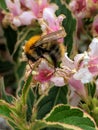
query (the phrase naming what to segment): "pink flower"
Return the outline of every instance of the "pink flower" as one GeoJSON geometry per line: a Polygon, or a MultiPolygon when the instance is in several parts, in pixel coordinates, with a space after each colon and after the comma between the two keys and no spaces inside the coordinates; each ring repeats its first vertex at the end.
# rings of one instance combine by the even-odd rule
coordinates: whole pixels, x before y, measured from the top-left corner
{"type": "Polygon", "coordinates": [[[93,0],[94,3],[98,2],[98,0],[93,0]]]}
{"type": "Polygon", "coordinates": [[[77,72],[77,71],[80,67],[81,63],[80,65],[82,59],[83,59],[84,54],[77,54],[74,58],[74,60],[71,60],[67,55],[67,53],[65,53],[65,55],[62,59],[61,68],[63,68],[66,74],[68,74],[70,76],[77,72]]]}
{"type": "Polygon", "coordinates": [[[37,1],[33,0],[25,0],[25,4],[31,11],[32,9],[32,11],[34,14],[36,18],[38,18],[42,17],[44,9],[50,6],[47,0],[39,0],[37,1]]]}
{"type": "Polygon", "coordinates": [[[18,27],[19,26],[23,25],[27,25],[31,24],[32,19],[36,19],[35,18],[32,12],[30,11],[26,11],[22,10],[20,1],[18,0],[14,0],[14,2],[11,1],[11,0],[7,0],[5,1],[8,8],[10,12],[8,13],[10,13],[10,17],[9,18],[11,23],[18,27]]]}
{"type": "Polygon", "coordinates": [[[54,7],[54,9],[50,8],[46,8],[45,10],[44,8],[43,14],[43,18],[46,22],[47,20],[47,26],[46,27],[49,33],[50,32],[53,31],[51,32],[55,31],[60,30],[62,21],[63,21],[64,17],[65,16],[61,15],[58,17],[56,17],[55,12],[56,11],[54,7]],[[48,25],[48,29],[47,27],[48,25]]]}
{"type": "Polygon", "coordinates": [[[38,21],[42,28],[42,32],[43,31],[47,33],[53,32],[61,29],[61,26],[62,20],[65,18],[61,16],[57,17],[56,18],[55,12],[58,8],[56,4],[51,4],[46,0],[37,0],[39,1],[31,0],[27,0],[23,1],[23,0],[18,1],[20,0],[16,0],[10,1],[12,0],[7,0],[5,1],[8,8],[10,12],[8,13],[10,14],[9,21],[10,21],[12,25],[13,24],[18,27],[24,25],[30,25],[32,22],[32,20],[38,20],[38,21]]]}
{"type": "Polygon", "coordinates": [[[70,74],[69,75],[73,73],[72,71],[74,71],[75,67],[74,61],[71,60],[67,55],[67,53],[65,53],[64,57],[62,59],[61,68],[63,68],[66,74],[70,74]]]}
{"type": "Polygon", "coordinates": [[[59,76],[55,76],[51,78],[51,82],[53,82],[55,86],[60,87],[64,86],[65,84],[64,78],[59,76]]]}
{"type": "Polygon", "coordinates": [[[75,92],[74,88],[70,86],[71,90],[70,89],[70,94],[68,96],[68,102],[70,105],[75,107],[78,106],[81,99],[79,95],[75,92]]]}
{"type": "Polygon", "coordinates": [[[36,1],[32,0],[27,1],[27,0],[25,1],[25,5],[34,13],[34,15],[41,25],[43,31],[46,31],[48,33],[55,31],[60,30],[62,21],[63,21],[64,17],[62,16],[56,17],[55,12],[58,8],[57,5],[53,4],[49,4],[47,0],[36,1]]]}
{"type": "Polygon", "coordinates": [[[88,53],[91,58],[98,57],[98,38],[93,38],[93,39],[90,45],[89,46],[90,51],[88,53]]]}
{"type": "Polygon", "coordinates": [[[73,75],[74,79],[79,80],[84,84],[87,83],[91,82],[93,78],[92,74],[90,72],[87,67],[83,67],[85,68],[81,68],[73,75]]]}
{"type": "Polygon", "coordinates": [[[19,0],[14,0],[14,2],[13,2],[10,0],[5,0],[7,6],[10,12],[15,16],[20,15],[22,13],[21,6],[19,0]]]}
{"type": "Polygon", "coordinates": [[[98,57],[96,58],[94,58],[90,60],[88,64],[89,64],[88,68],[90,72],[94,75],[98,75],[98,57]]]}
{"type": "Polygon", "coordinates": [[[88,63],[88,68],[90,72],[94,75],[98,75],[98,39],[96,38],[94,38],[91,43],[89,47],[90,49],[89,54],[88,52],[90,59],[88,63]]]}
{"type": "Polygon", "coordinates": [[[86,6],[86,0],[72,0],[69,5],[73,12],[77,17],[79,17],[83,18],[85,16],[86,6]]]}
{"type": "Polygon", "coordinates": [[[86,17],[87,13],[87,4],[88,4],[86,0],[71,0],[70,4],[69,5],[69,6],[74,14],[77,20],[77,30],[78,36],[80,32],[81,33],[82,30],[83,32],[83,28],[84,28],[82,19],[86,17]]]}
{"type": "Polygon", "coordinates": [[[45,60],[42,60],[37,69],[36,70],[36,75],[35,73],[34,78],[35,82],[39,82],[42,89],[41,88],[42,91],[48,89],[46,88],[50,88],[50,87],[55,85],[56,86],[60,86],[58,87],[66,85],[65,84],[64,79],[58,75],[56,75],[53,67],[48,64],[45,60]]]}
{"type": "Polygon", "coordinates": [[[86,67],[87,62],[88,64],[88,60],[85,58],[88,58],[85,53],[83,54],[78,54],[75,56],[73,61],[69,58],[68,57],[66,52],[65,55],[63,59],[62,60],[61,69],[62,67],[61,71],[59,68],[59,74],[61,74],[62,78],[63,76],[66,82],[67,80],[66,84],[67,83],[73,87],[77,93],[85,97],[86,95],[84,87],[84,84],[91,82],[93,80],[93,76],[91,72],[89,71],[88,67],[86,67]]]}
{"type": "Polygon", "coordinates": [[[77,80],[72,77],[72,78],[69,79],[69,83],[75,90],[78,94],[84,98],[88,97],[87,96],[85,89],[85,87],[81,81],[82,80],[77,80]]]}
{"type": "Polygon", "coordinates": [[[54,73],[54,69],[48,66],[48,64],[44,61],[43,60],[39,66],[38,71],[38,73],[35,77],[36,80],[42,83],[47,82],[50,80],[54,73]]]}

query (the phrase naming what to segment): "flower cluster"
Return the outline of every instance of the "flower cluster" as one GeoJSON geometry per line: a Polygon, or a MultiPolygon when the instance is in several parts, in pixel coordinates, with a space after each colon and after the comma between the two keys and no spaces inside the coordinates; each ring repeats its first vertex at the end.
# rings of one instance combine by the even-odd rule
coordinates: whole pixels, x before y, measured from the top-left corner
{"type": "Polygon", "coordinates": [[[56,86],[61,87],[59,86],[63,86],[65,85],[64,78],[57,73],[55,68],[48,62],[44,59],[39,60],[41,61],[37,61],[39,62],[36,66],[36,63],[32,65],[32,64],[31,62],[32,68],[32,70],[31,70],[31,67],[27,65],[26,74],[25,73],[26,77],[27,78],[30,73],[32,71],[32,82],[32,86],[36,86],[38,83],[39,89],[39,93],[42,94],[47,95],[47,94],[51,87],[55,85],[56,86]]]}
{"type": "Polygon", "coordinates": [[[75,16],[77,20],[77,32],[79,40],[81,36],[82,37],[81,40],[83,40],[83,36],[86,37],[85,39],[87,39],[88,36],[92,38],[93,37],[98,36],[98,14],[97,16],[98,8],[98,1],[96,0],[71,0],[71,2],[69,4],[70,9],[71,9],[75,16]]]}
{"type": "Polygon", "coordinates": [[[85,53],[77,54],[74,58],[74,60],[71,60],[67,55],[67,53],[65,53],[65,55],[62,59],[62,61],[60,67],[55,68],[46,61],[44,60],[46,59],[42,59],[37,66],[33,69],[32,73],[33,77],[33,81],[34,85],[38,83],[40,86],[40,91],[44,93],[45,95],[45,91],[51,88],[49,87],[54,85],[60,87],[64,86],[66,84],[73,88],[78,94],[84,98],[88,97],[87,96],[87,92],[85,86],[87,83],[94,82],[97,84],[98,84],[98,81],[96,80],[95,80],[98,75],[98,40],[97,38],[94,38],[89,46],[89,50],[84,52],[85,53]]]}
{"type": "Polygon", "coordinates": [[[67,54],[65,54],[65,57],[64,57],[61,65],[62,69],[58,71],[61,71],[61,73],[63,69],[63,74],[65,79],[69,79],[67,80],[69,84],[70,85],[73,87],[74,87],[78,94],[79,94],[86,98],[87,93],[86,92],[85,88],[85,84],[92,82],[96,82],[94,78],[98,76],[98,50],[97,52],[98,48],[98,39],[96,38],[94,38],[89,46],[89,50],[84,52],[85,53],[78,54],[74,57],[74,61],[73,61],[67,57],[67,54]]]}
{"type": "Polygon", "coordinates": [[[52,32],[60,29],[61,27],[61,23],[63,19],[63,16],[56,17],[55,12],[58,8],[59,7],[55,4],[47,2],[49,1],[47,0],[37,0],[39,1],[31,0],[12,0],[14,1],[9,0],[5,0],[7,7],[9,11],[10,12],[5,12],[5,17],[4,21],[8,22],[6,23],[8,24],[8,23],[12,26],[18,27],[26,25],[30,25],[36,20],[38,21],[42,28],[42,30],[48,32],[46,33],[51,32],[52,32]]]}

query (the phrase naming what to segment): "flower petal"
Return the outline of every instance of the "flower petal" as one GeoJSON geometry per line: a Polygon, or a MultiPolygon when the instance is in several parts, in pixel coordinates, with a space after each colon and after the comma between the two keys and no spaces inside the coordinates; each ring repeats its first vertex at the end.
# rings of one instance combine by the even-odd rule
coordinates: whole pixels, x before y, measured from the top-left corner
{"type": "Polygon", "coordinates": [[[33,0],[25,0],[25,6],[32,10],[32,11],[37,18],[39,14],[40,9],[39,11],[39,5],[37,1],[33,0]]]}
{"type": "Polygon", "coordinates": [[[67,55],[67,53],[65,53],[65,55],[62,60],[61,67],[66,69],[69,68],[70,70],[70,71],[75,68],[74,63],[67,55]]]}
{"type": "Polygon", "coordinates": [[[92,81],[93,77],[93,75],[89,72],[88,68],[81,68],[73,75],[74,79],[79,80],[83,83],[88,83],[92,81]]]}
{"type": "Polygon", "coordinates": [[[13,3],[11,0],[5,0],[5,1],[10,12],[15,16],[19,15],[22,11],[21,9],[20,2],[19,0],[15,0],[13,3]]]}
{"type": "Polygon", "coordinates": [[[18,27],[21,26],[21,22],[19,18],[18,17],[14,17],[12,21],[13,24],[18,27]]]}
{"type": "Polygon", "coordinates": [[[21,21],[21,25],[27,25],[31,24],[32,20],[35,19],[36,19],[36,18],[31,11],[26,11],[22,13],[19,17],[20,21],[21,21]]]}
{"type": "Polygon", "coordinates": [[[98,38],[94,38],[91,43],[89,47],[90,48],[90,52],[89,53],[90,57],[93,57],[91,58],[96,57],[98,56],[98,38]]]}
{"type": "Polygon", "coordinates": [[[39,65],[39,71],[42,70],[46,70],[44,69],[51,70],[53,71],[54,69],[53,68],[49,66],[48,62],[47,62],[44,60],[43,59],[39,65]]]}
{"type": "Polygon", "coordinates": [[[72,78],[69,79],[69,83],[71,86],[72,87],[76,90],[76,92],[85,98],[86,98],[86,93],[85,88],[83,84],[80,80],[77,80],[72,77],[72,78]]]}
{"type": "Polygon", "coordinates": [[[64,78],[62,77],[55,76],[57,77],[52,77],[51,80],[54,84],[55,86],[59,86],[60,87],[65,85],[64,78]]]}
{"type": "Polygon", "coordinates": [[[91,59],[88,64],[88,68],[90,72],[94,75],[98,75],[98,56],[97,58],[91,59]]]}

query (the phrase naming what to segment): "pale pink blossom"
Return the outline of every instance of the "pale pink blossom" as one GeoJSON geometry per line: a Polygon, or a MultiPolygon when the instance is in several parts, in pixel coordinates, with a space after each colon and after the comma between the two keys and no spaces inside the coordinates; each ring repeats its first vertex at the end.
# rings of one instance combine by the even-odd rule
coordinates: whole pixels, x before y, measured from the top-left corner
{"type": "Polygon", "coordinates": [[[79,66],[82,57],[84,56],[79,54],[73,59],[75,60],[71,60],[67,55],[67,53],[65,53],[65,55],[62,59],[62,61],[61,66],[62,70],[59,70],[59,72],[62,76],[62,78],[63,76],[65,80],[67,84],[68,84],[73,87],[76,92],[80,94],[80,92],[82,96],[83,96],[87,95],[85,93],[83,82],[82,84],[80,77],[79,79],[76,78],[75,80],[74,75],[78,73],[77,72],[79,68],[80,64],[79,66]]]}
{"type": "Polygon", "coordinates": [[[79,18],[83,18],[86,14],[86,3],[87,5],[86,0],[72,0],[69,5],[71,9],[75,15],[75,16],[79,18]]]}
{"type": "MultiPolygon", "coordinates": [[[[43,14],[43,18],[46,22],[47,24],[46,25],[47,31],[50,32],[56,31],[61,29],[61,24],[64,18],[64,17],[65,16],[61,15],[57,17],[56,18],[55,11],[57,11],[51,8],[46,8],[45,10],[44,8],[43,14]],[[47,28],[47,27],[48,27],[49,28],[47,28]]],[[[43,24],[44,24],[44,23],[43,22],[43,24]]]]}
{"type": "Polygon", "coordinates": [[[92,75],[89,71],[87,67],[85,68],[81,68],[73,75],[74,79],[78,80],[82,80],[81,81],[83,84],[91,82],[93,80],[93,76],[92,75]]]}
{"type": "MultiPolygon", "coordinates": [[[[32,9],[32,11],[34,14],[36,18],[42,18],[43,12],[45,8],[51,8],[51,6],[48,2],[47,0],[37,0],[39,1],[31,0],[25,0],[25,4],[31,11],[32,9]]],[[[52,6],[52,8],[53,8],[53,7],[52,6]]]]}
{"type": "Polygon", "coordinates": [[[90,45],[89,46],[90,51],[88,53],[91,58],[93,58],[98,57],[98,38],[93,38],[93,39],[90,45]]]}
{"type": "Polygon", "coordinates": [[[22,13],[21,4],[20,6],[20,1],[18,0],[14,0],[14,2],[13,2],[10,0],[5,0],[7,6],[9,10],[13,15],[13,16],[17,16],[21,14],[22,13]]]}
{"type": "Polygon", "coordinates": [[[93,0],[94,3],[98,2],[98,0],[93,0]]]}
{"type": "Polygon", "coordinates": [[[50,80],[54,73],[54,69],[49,66],[48,67],[47,61],[46,63],[43,59],[42,61],[39,65],[38,69],[38,73],[35,77],[35,81],[36,80],[42,83],[47,82],[50,80]]]}
{"type": "Polygon", "coordinates": [[[77,80],[72,77],[72,78],[69,79],[69,85],[71,85],[79,95],[85,98],[87,97],[87,94],[86,93],[84,84],[80,81],[82,80],[77,80]]]}
{"type": "Polygon", "coordinates": [[[17,0],[11,1],[12,0],[7,0],[5,1],[7,6],[9,10],[10,17],[9,18],[10,20],[9,21],[13,24],[18,27],[24,25],[29,25],[31,24],[33,20],[38,20],[38,21],[42,28],[42,32],[43,31],[47,33],[53,32],[61,29],[61,24],[64,18],[63,16],[56,17],[55,12],[58,8],[59,7],[55,4],[49,3],[48,0],[37,0],[39,1],[31,0],[19,0],[21,1],[17,0]]]}
{"type": "Polygon", "coordinates": [[[77,93],[81,94],[82,96],[86,96],[84,85],[85,84],[91,82],[93,80],[93,76],[91,72],[89,70],[87,66],[88,64],[89,59],[88,58],[88,54],[87,56],[86,52],[82,54],[77,54],[74,58],[74,60],[71,60],[67,55],[67,53],[65,53],[65,55],[62,60],[61,66],[62,70],[58,70],[62,72],[58,72],[61,73],[62,77],[64,77],[64,78],[66,82],[67,83],[73,87],[77,93]]]}
{"type": "Polygon", "coordinates": [[[58,8],[59,7],[55,4],[49,4],[47,0],[36,1],[32,0],[26,0],[26,6],[31,9],[34,14],[34,15],[39,22],[41,26],[43,31],[45,32],[46,31],[48,33],[55,31],[60,30],[62,21],[63,21],[64,17],[62,16],[56,17],[55,12],[58,8]]]}
{"type": "Polygon", "coordinates": [[[64,57],[62,59],[61,68],[63,68],[68,75],[69,72],[69,76],[71,73],[72,75],[77,72],[77,70],[80,68],[81,64],[82,59],[83,61],[84,54],[77,54],[74,58],[74,60],[71,60],[67,55],[67,53],[65,53],[64,57]]]}
{"type": "Polygon", "coordinates": [[[19,0],[15,0],[12,2],[11,0],[7,0],[5,1],[10,12],[8,13],[10,13],[10,17],[9,18],[11,23],[15,25],[16,26],[27,25],[31,24],[33,18],[34,20],[35,18],[32,12],[30,11],[26,11],[22,10],[20,1],[19,0]]]}
{"type": "Polygon", "coordinates": [[[88,68],[91,73],[96,76],[97,74],[98,76],[98,39],[96,38],[94,38],[91,43],[89,47],[90,49],[89,53],[88,54],[90,59],[89,60],[88,64],[88,68]]]}
{"type": "Polygon", "coordinates": [[[82,19],[86,17],[87,13],[87,7],[86,9],[87,5],[87,0],[71,0],[70,4],[69,5],[69,6],[71,10],[74,14],[76,18],[77,22],[77,35],[78,35],[83,31],[84,27],[82,19]]]}
{"type": "Polygon", "coordinates": [[[96,58],[94,58],[89,61],[88,66],[89,71],[94,75],[98,75],[98,57],[96,58]]]}
{"type": "Polygon", "coordinates": [[[61,87],[59,86],[64,86],[65,85],[64,78],[59,76],[60,75],[54,74],[56,73],[54,69],[54,67],[49,65],[48,62],[47,62],[44,60],[43,59],[36,70],[36,72],[33,77],[35,81],[36,82],[40,83],[40,87],[42,88],[42,91],[47,89],[50,88],[50,87],[55,85],[56,86],[61,87]]]}
{"type": "Polygon", "coordinates": [[[51,78],[51,80],[54,84],[56,86],[61,87],[65,85],[65,82],[63,77],[57,76],[55,76],[51,78]]]}
{"type": "Polygon", "coordinates": [[[96,38],[94,38],[89,46],[89,51],[87,52],[83,52],[85,53],[81,54],[81,61],[79,65],[78,64],[78,68],[76,72],[77,73],[73,73],[75,74],[73,75],[75,79],[81,80],[82,84],[83,82],[84,84],[92,81],[94,76],[98,75],[98,39],[96,38]]]}
{"type": "Polygon", "coordinates": [[[81,99],[80,97],[76,92],[74,88],[70,86],[70,92],[68,96],[68,102],[70,105],[75,107],[78,106],[81,99]]]}
{"type": "Polygon", "coordinates": [[[65,53],[64,57],[62,58],[61,69],[62,67],[65,71],[65,72],[69,74],[69,73],[73,73],[72,72],[75,68],[74,60],[73,62],[67,55],[67,53],[65,53]]]}

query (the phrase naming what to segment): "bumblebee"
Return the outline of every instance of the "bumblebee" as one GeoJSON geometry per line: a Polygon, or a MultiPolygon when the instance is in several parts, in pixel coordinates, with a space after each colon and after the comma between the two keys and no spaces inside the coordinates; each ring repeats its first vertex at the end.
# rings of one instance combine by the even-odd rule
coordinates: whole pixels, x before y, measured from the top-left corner
{"type": "Polygon", "coordinates": [[[57,66],[57,64],[60,60],[65,51],[65,47],[64,47],[63,43],[59,43],[58,40],[59,39],[60,39],[66,36],[66,34],[64,30],[64,29],[60,30],[59,30],[43,36],[39,35],[32,36],[26,43],[24,47],[24,51],[28,59],[32,61],[33,62],[35,62],[41,58],[43,58],[47,59],[47,60],[52,62],[55,65],[53,66],[57,66]]]}

